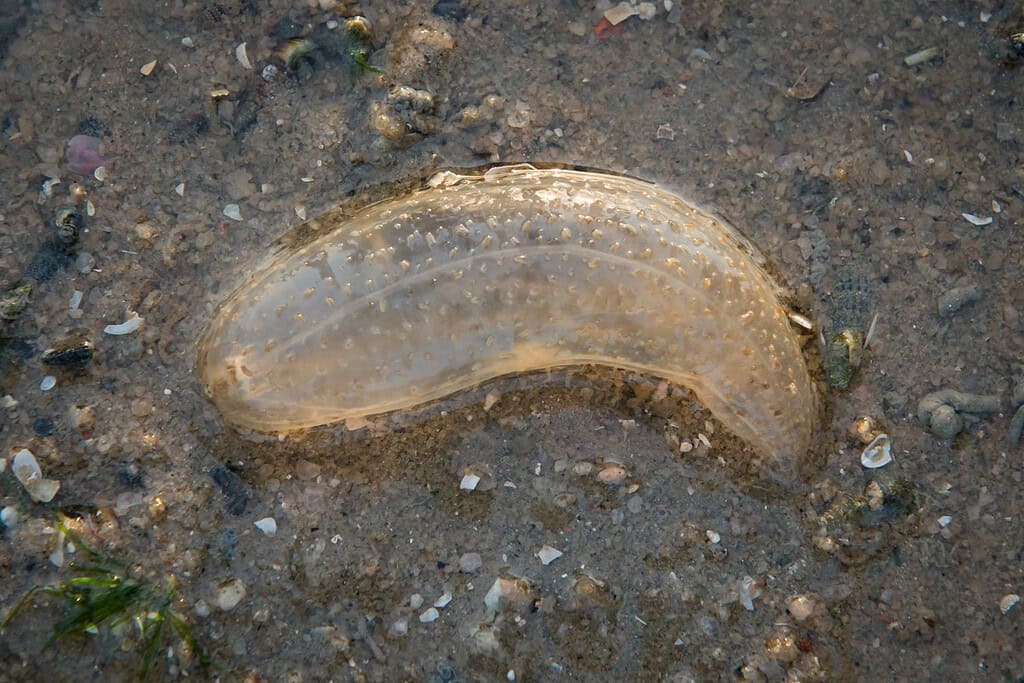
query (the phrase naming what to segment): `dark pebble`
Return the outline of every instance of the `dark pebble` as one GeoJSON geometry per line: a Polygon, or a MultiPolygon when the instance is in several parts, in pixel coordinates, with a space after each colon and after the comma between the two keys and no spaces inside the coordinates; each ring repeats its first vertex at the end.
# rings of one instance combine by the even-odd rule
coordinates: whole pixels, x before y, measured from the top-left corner
{"type": "Polygon", "coordinates": [[[237,550],[238,540],[238,535],[235,530],[229,528],[224,531],[222,535],[222,548],[227,559],[230,560],[234,559],[237,550]]]}
{"type": "Polygon", "coordinates": [[[218,465],[213,468],[211,475],[214,481],[220,488],[226,499],[226,509],[233,515],[239,516],[245,511],[248,501],[249,493],[245,484],[235,473],[223,466],[218,465]]]}
{"type": "Polygon", "coordinates": [[[36,435],[42,437],[50,436],[54,432],[55,426],[54,421],[49,418],[43,417],[41,418],[37,418],[33,423],[33,430],[36,435]]]}
{"type": "Polygon", "coordinates": [[[111,135],[110,130],[98,119],[92,116],[81,119],[78,126],[78,134],[86,135],[98,138],[102,138],[111,135]]]}
{"type": "Polygon", "coordinates": [[[118,468],[117,473],[117,479],[122,485],[131,489],[140,489],[144,488],[143,475],[137,466],[133,464],[127,464],[118,468]]]}
{"type": "Polygon", "coordinates": [[[460,0],[438,0],[433,7],[432,12],[436,15],[448,19],[459,21],[464,20],[468,15],[468,11],[463,7],[460,0]]]}
{"type": "Polygon", "coordinates": [[[35,253],[26,271],[26,277],[39,282],[48,280],[72,263],[74,258],[73,252],[69,251],[59,239],[54,238],[43,243],[35,253]]]}

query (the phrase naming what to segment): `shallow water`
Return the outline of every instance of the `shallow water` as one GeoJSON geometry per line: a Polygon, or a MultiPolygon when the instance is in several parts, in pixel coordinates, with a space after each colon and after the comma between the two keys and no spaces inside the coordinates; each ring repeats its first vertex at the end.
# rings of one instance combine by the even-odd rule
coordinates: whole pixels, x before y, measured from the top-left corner
{"type": "MultiPolygon", "coordinates": [[[[89,541],[140,566],[150,580],[177,577],[181,611],[224,672],[258,680],[441,680],[449,667],[464,680],[734,680],[920,680],[922,670],[950,680],[1015,680],[1024,675],[1022,606],[1000,612],[1003,596],[1024,592],[1021,446],[1006,445],[1014,374],[1024,360],[1020,148],[1024,132],[1016,101],[1022,78],[1005,36],[1024,29],[1020,8],[1010,3],[937,7],[926,3],[682,3],[600,40],[593,32],[602,14],[590,3],[492,3],[469,1],[434,3],[339,3],[341,16],[368,15],[377,36],[369,60],[385,72],[354,74],[336,50],[335,12],[279,2],[153,5],[121,2],[8,4],[1,8],[0,291],[9,292],[27,275],[36,282],[24,313],[4,325],[3,371],[0,451],[28,446],[61,489],[51,504],[33,504],[7,471],[0,475],[0,505],[16,509],[21,520],[0,535],[0,615],[30,586],[73,576],[52,564],[54,511],[65,510],[89,541]],[[744,449],[688,393],[614,373],[505,385],[368,440],[325,431],[278,443],[239,440],[207,401],[195,372],[196,342],[219,304],[289,228],[353,195],[366,202],[434,169],[537,159],[612,169],[660,183],[722,213],[757,244],[822,331],[830,331],[835,277],[851,267],[867,277],[878,328],[849,391],[830,392],[816,468],[798,491],[776,491],[736,464],[744,449]],[[949,444],[934,438],[914,414],[924,394],[944,388],[1003,396],[1002,412],[965,416],[965,429],[949,444]],[[95,209],[71,254],[54,240],[51,218],[76,180],[95,209]],[[865,470],[847,428],[863,413],[879,419],[895,445],[891,465],[865,470]],[[97,357],[80,373],[41,365],[40,354],[78,327],[90,333],[97,357]],[[105,179],[71,177],[63,158],[66,141],[79,132],[104,138],[105,179]],[[323,45],[293,72],[262,77],[275,45],[296,32],[323,45]],[[974,284],[982,296],[950,315],[938,312],[939,294],[974,284]],[[244,582],[247,595],[229,612],[217,607],[218,587],[231,578],[244,582]],[[490,611],[483,599],[499,577],[508,578],[512,601],[490,611]],[[140,331],[106,336],[103,327],[125,321],[130,310],[145,318],[140,331]],[[453,597],[432,623],[419,617],[446,591],[453,597]],[[909,68],[903,58],[933,45],[940,56],[909,68]],[[745,576],[755,585],[751,612],[739,600],[745,576]],[[565,553],[546,566],[535,555],[544,544],[565,553]],[[267,536],[252,523],[274,517],[277,535],[267,536]],[[480,567],[462,572],[459,558],[479,553],[480,567]],[[432,109],[419,94],[387,92],[402,85],[430,93],[432,109]],[[475,491],[459,490],[466,473],[481,477],[475,491]],[[235,56],[242,41],[253,70],[235,56]],[[961,214],[994,218],[979,227],[961,214]],[[241,222],[222,213],[236,203],[241,222]]],[[[0,680],[128,680],[137,669],[139,649],[108,633],[39,654],[60,607],[40,598],[0,638],[0,680]]],[[[176,646],[158,659],[152,678],[172,679],[191,666],[176,646]]]]}

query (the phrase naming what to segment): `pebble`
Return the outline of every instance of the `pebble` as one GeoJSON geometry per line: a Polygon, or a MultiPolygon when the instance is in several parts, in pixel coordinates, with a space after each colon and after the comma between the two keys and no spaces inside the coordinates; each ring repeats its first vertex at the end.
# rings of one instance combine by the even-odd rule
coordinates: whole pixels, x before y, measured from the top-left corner
{"type": "Polygon", "coordinates": [[[389,635],[396,637],[401,637],[407,635],[408,631],[408,620],[403,618],[392,623],[388,628],[389,635]]]}
{"type": "Polygon", "coordinates": [[[803,622],[813,613],[815,606],[815,601],[810,597],[803,595],[799,595],[790,599],[787,603],[787,610],[794,619],[799,622],[803,622]]]}
{"type": "Polygon", "coordinates": [[[422,623],[429,623],[434,621],[438,619],[440,615],[439,611],[435,607],[431,607],[421,613],[418,620],[422,623]]]}
{"type": "Polygon", "coordinates": [[[433,606],[437,608],[445,608],[452,602],[453,598],[452,594],[449,592],[445,592],[434,601],[433,606]]]}
{"type": "Polygon", "coordinates": [[[462,477],[460,484],[460,490],[475,490],[481,479],[480,477],[474,474],[467,474],[462,477]]]}
{"type": "Polygon", "coordinates": [[[418,593],[414,593],[416,594],[411,595],[409,600],[410,608],[414,610],[418,609],[424,604],[424,599],[422,595],[418,593]]]}
{"type": "Polygon", "coordinates": [[[464,553],[459,560],[459,567],[461,572],[466,573],[474,573],[479,570],[482,565],[482,557],[477,553],[464,553]]]}
{"type": "Polygon", "coordinates": [[[57,382],[55,376],[49,375],[43,378],[40,384],[40,390],[46,392],[44,391],[49,391],[55,387],[57,382]]]}
{"type": "Polygon", "coordinates": [[[227,581],[221,584],[218,589],[216,597],[216,603],[219,608],[224,611],[229,611],[235,608],[244,598],[246,594],[246,589],[244,583],[239,579],[235,578],[227,581]]]}
{"type": "Polygon", "coordinates": [[[981,297],[981,293],[978,287],[971,285],[972,286],[959,287],[948,290],[938,297],[937,305],[939,317],[950,317],[966,305],[978,301],[981,297]]]}
{"type": "Polygon", "coordinates": [[[55,426],[54,422],[51,418],[43,417],[33,421],[33,431],[37,436],[44,437],[49,436],[54,433],[55,426]]]}
{"type": "Polygon", "coordinates": [[[601,469],[597,476],[599,481],[606,484],[613,485],[621,484],[627,476],[627,472],[623,467],[616,465],[610,465],[601,469]]]}
{"type": "Polygon", "coordinates": [[[6,506],[0,510],[0,522],[7,528],[12,529],[17,525],[18,519],[18,511],[12,506],[6,506]]]}
{"type": "Polygon", "coordinates": [[[275,519],[271,517],[266,517],[254,522],[254,526],[266,535],[269,536],[275,536],[277,529],[277,524],[275,519]]]}
{"type": "Polygon", "coordinates": [[[945,389],[926,394],[918,403],[917,414],[919,421],[928,426],[935,435],[947,441],[951,440],[963,429],[963,420],[960,413],[987,413],[998,412],[1002,407],[1001,398],[996,395],[979,395],[945,389]]]}

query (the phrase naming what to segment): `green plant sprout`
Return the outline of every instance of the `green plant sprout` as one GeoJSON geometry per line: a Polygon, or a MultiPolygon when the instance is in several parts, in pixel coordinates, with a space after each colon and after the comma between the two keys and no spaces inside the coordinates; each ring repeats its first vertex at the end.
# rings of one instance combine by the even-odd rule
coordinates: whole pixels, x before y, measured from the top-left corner
{"type": "Polygon", "coordinates": [[[34,587],[25,593],[0,625],[0,638],[4,635],[7,628],[38,592],[64,601],[71,612],[53,625],[53,633],[42,648],[47,649],[63,638],[96,633],[102,628],[114,630],[132,623],[141,637],[142,659],[137,679],[144,680],[169,635],[175,633],[185,649],[197,658],[201,670],[206,671],[210,666],[210,660],[184,619],[172,607],[178,591],[172,578],[165,587],[156,585],[138,576],[132,566],[103,554],[88,545],[58,517],[56,523],[59,529],[89,560],[84,563],[71,563],[69,567],[80,575],[61,583],[34,587]]]}

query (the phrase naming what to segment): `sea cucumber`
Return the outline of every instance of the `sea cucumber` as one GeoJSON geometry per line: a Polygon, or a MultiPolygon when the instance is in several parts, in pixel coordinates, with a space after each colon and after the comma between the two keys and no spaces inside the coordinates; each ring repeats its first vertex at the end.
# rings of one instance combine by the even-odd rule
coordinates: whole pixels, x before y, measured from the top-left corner
{"type": "Polygon", "coordinates": [[[808,452],[816,413],[816,398],[800,346],[774,284],[754,247],[726,222],[655,184],[612,174],[519,165],[493,168],[481,175],[438,174],[423,189],[370,206],[351,216],[338,207],[301,227],[320,237],[300,248],[281,248],[251,274],[219,310],[200,343],[198,368],[206,389],[229,423],[256,432],[286,432],[414,407],[507,374],[591,363],[642,372],[687,387],[729,430],[755,448],[773,474],[791,480],[808,452]]]}

